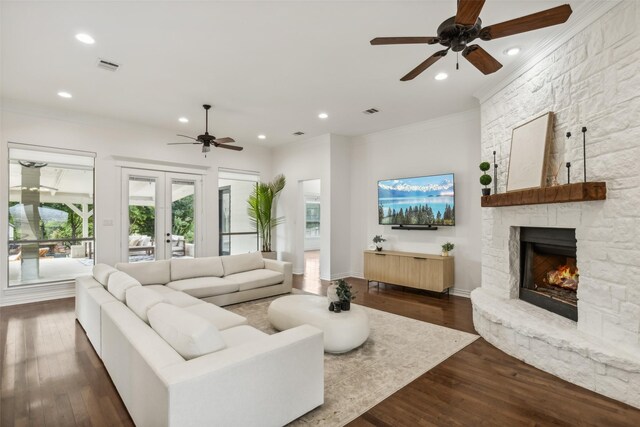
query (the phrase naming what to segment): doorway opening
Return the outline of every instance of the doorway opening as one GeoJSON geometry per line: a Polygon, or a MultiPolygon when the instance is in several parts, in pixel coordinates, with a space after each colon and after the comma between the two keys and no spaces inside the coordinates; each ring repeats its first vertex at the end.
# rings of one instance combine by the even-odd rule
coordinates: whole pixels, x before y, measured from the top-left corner
{"type": "Polygon", "coordinates": [[[304,229],[304,242],[303,246],[304,256],[304,269],[303,267],[305,281],[315,281],[320,282],[320,262],[321,240],[321,229],[320,225],[321,209],[320,195],[321,189],[321,183],[319,179],[302,181],[304,208],[304,219],[303,223],[304,229]]]}

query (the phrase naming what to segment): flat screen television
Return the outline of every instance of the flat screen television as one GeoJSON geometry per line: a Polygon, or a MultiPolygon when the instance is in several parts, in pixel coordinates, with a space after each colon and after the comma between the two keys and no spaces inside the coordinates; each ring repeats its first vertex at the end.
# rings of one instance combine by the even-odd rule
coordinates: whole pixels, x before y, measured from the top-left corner
{"type": "Polygon", "coordinates": [[[455,206],[454,173],[437,175],[384,180],[378,181],[378,211],[379,225],[428,225],[451,226],[455,225],[455,206]]]}

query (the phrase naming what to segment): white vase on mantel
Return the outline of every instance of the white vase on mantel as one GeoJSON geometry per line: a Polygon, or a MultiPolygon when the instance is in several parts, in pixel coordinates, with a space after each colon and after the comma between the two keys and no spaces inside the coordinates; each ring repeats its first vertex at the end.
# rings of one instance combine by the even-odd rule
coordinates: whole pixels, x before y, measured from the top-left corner
{"type": "Polygon", "coordinates": [[[449,256],[449,252],[443,251],[442,251],[441,255],[444,257],[448,257],[449,256]]]}

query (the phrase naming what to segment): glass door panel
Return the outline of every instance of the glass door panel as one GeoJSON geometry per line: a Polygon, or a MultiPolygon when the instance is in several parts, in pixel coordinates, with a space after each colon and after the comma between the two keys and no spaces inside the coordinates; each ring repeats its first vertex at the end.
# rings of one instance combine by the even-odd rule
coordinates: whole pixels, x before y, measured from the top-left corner
{"type": "Polygon", "coordinates": [[[130,175],[128,178],[128,211],[127,258],[128,262],[152,261],[156,259],[157,255],[157,232],[158,226],[157,222],[158,216],[157,204],[158,200],[157,193],[159,177],[147,176],[138,176],[130,175]]]}
{"type": "Polygon", "coordinates": [[[169,257],[173,258],[194,257],[195,249],[196,219],[196,182],[192,180],[187,180],[176,178],[171,178],[170,191],[171,208],[170,212],[171,234],[171,245],[169,257]]]}

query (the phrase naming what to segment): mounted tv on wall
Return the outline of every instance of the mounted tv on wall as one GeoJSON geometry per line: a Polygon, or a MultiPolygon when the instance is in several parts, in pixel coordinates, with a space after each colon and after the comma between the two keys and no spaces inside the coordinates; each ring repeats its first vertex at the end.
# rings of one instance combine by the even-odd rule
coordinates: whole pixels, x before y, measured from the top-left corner
{"type": "Polygon", "coordinates": [[[455,225],[455,206],[454,173],[417,177],[384,180],[378,181],[378,211],[379,225],[419,225],[430,226],[434,225],[449,226],[455,225]]]}

